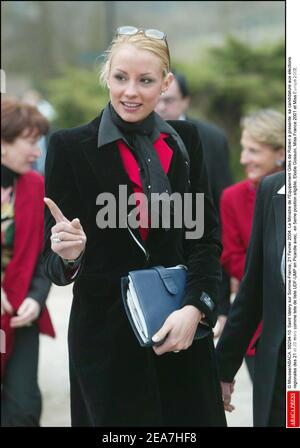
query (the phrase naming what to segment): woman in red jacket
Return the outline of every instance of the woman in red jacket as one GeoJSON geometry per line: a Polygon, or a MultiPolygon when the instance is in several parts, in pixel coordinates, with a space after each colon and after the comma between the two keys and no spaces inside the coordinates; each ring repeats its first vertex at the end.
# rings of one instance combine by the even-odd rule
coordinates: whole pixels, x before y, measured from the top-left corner
{"type": "Polygon", "coordinates": [[[51,284],[44,274],[40,256],[43,245],[43,212],[44,182],[42,176],[31,170],[32,163],[40,156],[40,150],[37,144],[40,137],[48,132],[48,120],[33,106],[21,102],[15,99],[5,99],[1,104],[1,306],[1,426],[39,426],[41,410],[41,397],[37,380],[39,340],[39,332],[54,336],[54,332],[45,303],[51,284]]]}
{"type": "MultiPolygon", "coordinates": [[[[242,131],[241,142],[242,149],[240,161],[244,167],[247,179],[227,188],[223,192],[220,203],[220,208],[222,227],[222,235],[223,251],[221,260],[225,271],[230,275],[232,294],[236,293],[244,272],[246,254],[250,238],[257,186],[262,178],[267,175],[282,169],[284,164],[285,156],[285,122],[284,115],[271,109],[264,109],[242,119],[241,126],[242,131]]],[[[260,324],[248,348],[245,359],[252,380],[253,379],[255,350],[253,346],[260,333],[260,324]]],[[[222,315],[221,320],[227,319],[222,315]]]]}

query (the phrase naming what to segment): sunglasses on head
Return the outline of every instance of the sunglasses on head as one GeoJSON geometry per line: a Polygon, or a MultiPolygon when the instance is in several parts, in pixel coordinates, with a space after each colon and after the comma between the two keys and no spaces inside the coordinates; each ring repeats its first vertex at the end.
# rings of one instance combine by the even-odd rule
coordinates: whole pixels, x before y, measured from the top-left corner
{"type": "Polygon", "coordinates": [[[154,39],[163,40],[166,42],[166,37],[165,33],[159,30],[155,29],[147,29],[139,28],[131,26],[122,26],[117,29],[116,35],[125,35],[130,36],[140,33],[138,32],[142,32],[146,37],[154,39]]]}

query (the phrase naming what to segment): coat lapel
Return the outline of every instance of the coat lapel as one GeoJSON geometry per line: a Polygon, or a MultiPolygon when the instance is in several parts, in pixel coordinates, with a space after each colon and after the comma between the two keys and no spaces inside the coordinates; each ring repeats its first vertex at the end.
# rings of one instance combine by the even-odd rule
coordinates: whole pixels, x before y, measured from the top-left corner
{"type": "MultiPolygon", "coordinates": [[[[128,199],[130,195],[134,193],[131,184],[131,182],[123,165],[118,146],[116,143],[111,143],[99,148],[98,148],[94,138],[90,142],[86,141],[82,145],[84,153],[99,189],[99,193],[103,192],[112,194],[116,199],[117,207],[119,204],[119,186],[123,185],[127,187],[127,195],[126,200],[128,205],[128,199]]],[[[141,243],[139,244],[144,245],[140,233],[138,229],[131,229],[136,238],[141,243]]],[[[135,206],[127,206],[127,215],[135,206]]],[[[121,199],[124,201],[125,197],[121,199]]]]}
{"type": "Polygon", "coordinates": [[[128,193],[131,194],[130,181],[125,170],[120,156],[118,147],[116,143],[112,143],[105,146],[106,147],[98,148],[94,143],[87,145],[85,141],[83,148],[85,155],[96,180],[102,192],[109,192],[117,196],[119,189],[119,185],[127,185],[128,193]]]}
{"type": "MultiPolygon", "coordinates": [[[[124,168],[119,152],[117,144],[113,142],[99,148],[97,143],[99,128],[103,113],[90,123],[90,128],[86,138],[82,139],[81,144],[83,152],[88,163],[89,168],[88,172],[92,173],[97,184],[100,189],[99,192],[109,192],[115,195],[118,194],[119,189],[119,185],[126,185],[130,189],[130,181],[124,168]]],[[[127,193],[131,194],[131,190],[127,193]]]]}

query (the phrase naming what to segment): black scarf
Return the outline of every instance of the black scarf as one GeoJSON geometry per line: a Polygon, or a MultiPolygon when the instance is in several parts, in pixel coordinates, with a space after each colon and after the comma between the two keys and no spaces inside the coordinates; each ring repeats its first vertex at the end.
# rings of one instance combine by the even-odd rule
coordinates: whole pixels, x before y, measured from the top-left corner
{"type": "Polygon", "coordinates": [[[1,164],[1,185],[3,188],[7,188],[14,185],[14,182],[15,180],[20,175],[7,167],[5,165],[1,164]]]}
{"type": "Polygon", "coordinates": [[[169,180],[164,171],[159,158],[153,144],[161,134],[155,126],[155,117],[153,112],[142,121],[134,123],[124,121],[115,111],[110,103],[110,109],[112,120],[116,126],[120,129],[125,139],[136,158],[140,169],[140,173],[143,190],[147,197],[149,206],[151,201],[151,193],[156,193],[160,194],[165,192],[171,195],[171,188],[169,180]]]}

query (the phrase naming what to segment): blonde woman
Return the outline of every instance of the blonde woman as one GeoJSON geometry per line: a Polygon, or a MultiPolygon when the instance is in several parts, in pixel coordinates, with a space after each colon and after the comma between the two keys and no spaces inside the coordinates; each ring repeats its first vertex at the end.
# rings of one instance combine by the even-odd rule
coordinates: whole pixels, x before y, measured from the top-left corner
{"type": "Polygon", "coordinates": [[[220,274],[219,256],[221,251],[215,212],[209,195],[201,145],[194,125],[183,122],[165,123],[154,111],[158,99],[171,83],[169,50],[164,32],[153,29],[143,29],[128,26],[119,28],[109,49],[101,77],[109,88],[110,102],[95,120],[81,127],[56,133],[51,139],[46,165],[46,217],[44,261],[47,274],[58,286],[74,282],[74,297],[70,319],[69,340],[72,426],[177,426],[226,426],[211,330],[216,320],[217,285],[220,274]],[[188,268],[188,283],[183,308],[170,315],[154,339],[155,345],[149,349],[140,347],[127,319],[121,298],[120,280],[129,270],[158,265],[172,266],[184,263],[188,268]],[[145,193],[149,198],[149,193],[176,192],[182,195],[189,190],[205,193],[205,227],[203,237],[186,240],[184,228],[156,229],[142,227],[136,228],[99,224],[99,195],[108,193],[115,198],[118,222],[120,207],[126,206],[129,194],[145,193]],[[192,342],[199,321],[206,323],[208,329],[206,337],[192,342]],[[128,188],[126,199],[119,197],[119,186],[128,188]],[[190,163],[184,157],[180,144],[185,146],[189,154],[190,163]]]}

